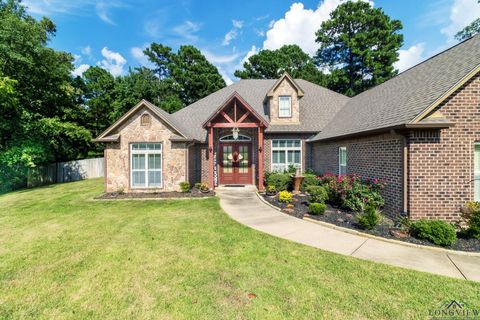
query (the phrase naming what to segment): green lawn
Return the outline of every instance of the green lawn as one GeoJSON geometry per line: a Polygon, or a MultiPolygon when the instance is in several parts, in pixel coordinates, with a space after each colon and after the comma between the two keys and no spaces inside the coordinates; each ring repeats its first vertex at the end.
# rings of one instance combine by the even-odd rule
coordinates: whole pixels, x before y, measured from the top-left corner
{"type": "Polygon", "coordinates": [[[95,201],[91,199],[102,192],[102,180],[97,179],[15,192],[0,196],[0,318],[94,318],[229,319],[329,318],[346,319],[381,319],[426,318],[430,309],[449,299],[459,299],[475,307],[480,307],[480,284],[431,275],[382,265],[333,254],[283,240],[252,230],[233,221],[220,209],[217,199],[182,201],[95,201]],[[258,296],[249,300],[248,293],[254,293],[258,296]]]}

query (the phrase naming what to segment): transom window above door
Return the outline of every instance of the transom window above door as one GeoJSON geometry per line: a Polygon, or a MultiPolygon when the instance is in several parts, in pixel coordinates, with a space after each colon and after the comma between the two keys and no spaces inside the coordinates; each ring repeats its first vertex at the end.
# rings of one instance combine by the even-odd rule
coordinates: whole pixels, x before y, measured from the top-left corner
{"type": "Polygon", "coordinates": [[[292,115],[292,100],[291,96],[279,96],[279,117],[291,117],[292,115]]]}
{"type": "Polygon", "coordinates": [[[291,166],[298,168],[302,168],[302,153],[301,140],[297,139],[276,139],[272,141],[272,158],[271,167],[272,171],[282,172],[286,170],[291,166]]]}
{"type": "Polygon", "coordinates": [[[133,188],[161,188],[163,183],[162,174],[162,143],[131,143],[131,153],[130,166],[131,170],[130,174],[131,186],[133,188]]]}

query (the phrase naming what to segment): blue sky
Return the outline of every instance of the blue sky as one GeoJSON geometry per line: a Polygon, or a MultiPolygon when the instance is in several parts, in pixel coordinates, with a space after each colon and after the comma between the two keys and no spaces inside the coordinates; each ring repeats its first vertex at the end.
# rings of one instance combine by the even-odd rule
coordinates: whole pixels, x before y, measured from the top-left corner
{"type": "MultiPolygon", "coordinates": [[[[240,67],[245,58],[263,48],[275,49],[285,44],[295,43],[312,55],[315,51],[314,33],[329,14],[343,0],[301,1],[276,1],[272,0],[250,1],[136,0],[108,0],[103,1],[83,0],[24,0],[30,14],[36,17],[48,16],[57,24],[57,34],[50,45],[57,49],[68,51],[75,55],[76,74],[80,74],[90,65],[101,65],[116,75],[124,74],[131,67],[149,64],[141,50],[154,41],[176,48],[183,44],[192,44],[199,48],[213,64],[217,66],[228,83],[236,80],[232,73],[240,67]]],[[[453,35],[480,15],[480,6],[476,0],[372,0],[374,7],[380,7],[392,18],[401,20],[403,24],[404,44],[397,67],[403,70],[456,43],[453,35]]]]}

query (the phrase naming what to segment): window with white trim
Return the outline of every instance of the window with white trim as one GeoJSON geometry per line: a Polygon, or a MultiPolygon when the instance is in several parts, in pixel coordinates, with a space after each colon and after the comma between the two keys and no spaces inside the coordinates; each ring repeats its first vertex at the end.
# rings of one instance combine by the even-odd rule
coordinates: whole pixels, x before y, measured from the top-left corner
{"type": "Polygon", "coordinates": [[[476,143],[475,145],[474,158],[474,201],[480,201],[480,143],[476,143]]]}
{"type": "Polygon", "coordinates": [[[271,167],[272,171],[282,172],[288,169],[291,164],[296,168],[301,168],[302,158],[301,152],[302,154],[301,140],[287,139],[277,139],[272,141],[272,156],[271,167]]]}
{"type": "Polygon", "coordinates": [[[162,143],[131,143],[131,158],[130,162],[131,174],[131,188],[157,188],[162,187],[163,182],[162,175],[162,143]]]}
{"type": "Polygon", "coordinates": [[[291,96],[279,96],[279,117],[291,117],[292,115],[292,100],[291,96]]]}
{"type": "Polygon", "coordinates": [[[339,147],[339,175],[346,175],[347,173],[347,148],[345,147],[339,147]]]}

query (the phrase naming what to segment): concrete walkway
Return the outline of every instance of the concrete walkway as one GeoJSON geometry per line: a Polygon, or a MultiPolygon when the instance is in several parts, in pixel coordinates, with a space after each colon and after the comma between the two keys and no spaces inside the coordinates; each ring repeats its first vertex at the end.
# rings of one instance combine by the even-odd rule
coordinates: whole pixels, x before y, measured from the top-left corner
{"type": "Polygon", "coordinates": [[[220,200],[221,207],[235,220],[254,229],[282,238],[332,252],[340,254],[387,264],[451,277],[477,281],[480,281],[480,255],[475,256],[450,253],[436,250],[415,247],[374,239],[337,230],[289,216],[274,209],[262,202],[257,196],[253,187],[244,188],[220,188],[216,190],[220,200]]]}

